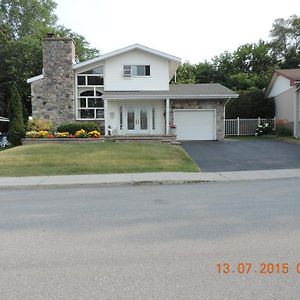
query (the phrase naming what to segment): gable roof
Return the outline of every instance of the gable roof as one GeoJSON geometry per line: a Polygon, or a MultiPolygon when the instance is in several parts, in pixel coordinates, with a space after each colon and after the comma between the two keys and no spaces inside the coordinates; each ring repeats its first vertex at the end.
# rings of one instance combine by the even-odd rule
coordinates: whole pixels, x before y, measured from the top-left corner
{"type": "Polygon", "coordinates": [[[102,96],[107,99],[163,99],[167,98],[176,99],[217,99],[238,98],[238,94],[220,84],[217,83],[213,84],[169,84],[169,90],[165,91],[105,91],[102,96]]]}
{"type": "Polygon", "coordinates": [[[134,50],[141,50],[151,54],[156,55],[175,62],[181,63],[181,59],[178,57],[153,49],[137,43],[132,45],[116,50],[97,57],[74,65],[74,69],[77,69],[87,65],[92,64],[99,61],[102,61],[109,58],[134,50]]]}
{"type": "MultiPolygon", "coordinates": [[[[136,49],[155,55],[159,56],[166,59],[170,61],[170,68],[169,73],[170,80],[171,80],[178,67],[181,63],[181,59],[178,57],[168,54],[164,52],[153,49],[137,43],[105,54],[104,54],[92,59],[79,63],[73,65],[73,69],[78,69],[104,60],[136,49]]],[[[27,83],[31,83],[37,80],[39,80],[43,78],[43,74],[27,79],[27,83]]]]}
{"type": "Polygon", "coordinates": [[[290,80],[290,84],[292,87],[295,83],[296,82],[300,82],[300,68],[295,68],[297,69],[278,69],[274,71],[265,91],[265,94],[267,97],[270,93],[275,83],[277,78],[280,76],[282,76],[287,79],[290,80]]]}
{"type": "Polygon", "coordinates": [[[300,68],[296,68],[298,69],[289,69],[275,70],[275,74],[276,73],[285,77],[288,79],[295,81],[300,81],[300,68]]]}

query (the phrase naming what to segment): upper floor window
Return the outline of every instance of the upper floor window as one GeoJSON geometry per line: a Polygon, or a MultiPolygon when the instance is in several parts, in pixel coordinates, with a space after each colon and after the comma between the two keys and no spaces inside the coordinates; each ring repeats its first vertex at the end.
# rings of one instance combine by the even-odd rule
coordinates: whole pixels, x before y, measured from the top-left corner
{"type": "Polygon", "coordinates": [[[139,76],[150,76],[150,65],[124,65],[123,68],[123,75],[124,77],[139,76]]]}
{"type": "Polygon", "coordinates": [[[80,86],[92,86],[90,85],[97,86],[101,86],[104,84],[103,71],[103,66],[100,66],[93,69],[89,70],[88,70],[77,75],[77,85],[80,86]]]}

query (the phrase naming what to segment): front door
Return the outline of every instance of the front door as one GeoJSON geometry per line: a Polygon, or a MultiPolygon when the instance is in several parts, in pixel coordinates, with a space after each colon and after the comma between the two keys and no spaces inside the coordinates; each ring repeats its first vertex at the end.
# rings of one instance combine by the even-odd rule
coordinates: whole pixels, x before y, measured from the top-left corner
{"type": "Polygon", "coordinates": [[[128,106],[127,109],[127,123],[126,130],[128,134],[149,134],[149,110],[148,106],[128,106]]]}

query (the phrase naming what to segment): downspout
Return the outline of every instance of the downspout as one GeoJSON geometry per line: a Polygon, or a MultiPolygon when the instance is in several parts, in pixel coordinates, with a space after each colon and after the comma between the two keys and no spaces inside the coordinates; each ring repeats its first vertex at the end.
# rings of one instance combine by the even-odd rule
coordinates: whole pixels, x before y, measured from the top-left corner
{"type": "Polygon", "coordinates": [[[224,106],[224,124],[225,122],[225,118],[226,106],[229,101],[230,101],[232,97],[229,97],[225,103],[224,106]]]}
{"type": "Polygon", "coordinates": [[[298,104],[297,101],[297,92],[300,88],[299,83],[300,85],[300,81],[296,81],[295,84],[294,102],[294,120],[293,133],[294,137],[298,138],[297,137],[297,122],[298,124],[297,120],[299,116],[299,112],[298,110],[297,112],[297,107],[299,111],[299,102],[298,104]],[[297,115],[298,112],[298,117],[297,115]]]}
{"type": "Polygon", "coordinates": [[[232,97],[229,97],[225,103],[224,106],[224,139],[226,135],[226,107],[227,103],[231,100],[232,97]]]}

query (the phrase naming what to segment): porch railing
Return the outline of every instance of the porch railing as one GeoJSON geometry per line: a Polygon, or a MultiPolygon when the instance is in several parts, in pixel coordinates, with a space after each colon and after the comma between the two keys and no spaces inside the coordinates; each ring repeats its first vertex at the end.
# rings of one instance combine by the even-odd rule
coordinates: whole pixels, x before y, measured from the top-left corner
{"type": "Polygon", "coordinates": [[[253,119],[245,119],[237,118],[235,119],[225,119],[225,135],[234,135],[238,136],[245,135],[255,135],[255,131],[258,125],[262,125],[266,123],[267,123],[274,129],[276,129],[276,118],[268,119],[261,118],[253,119]]]}

